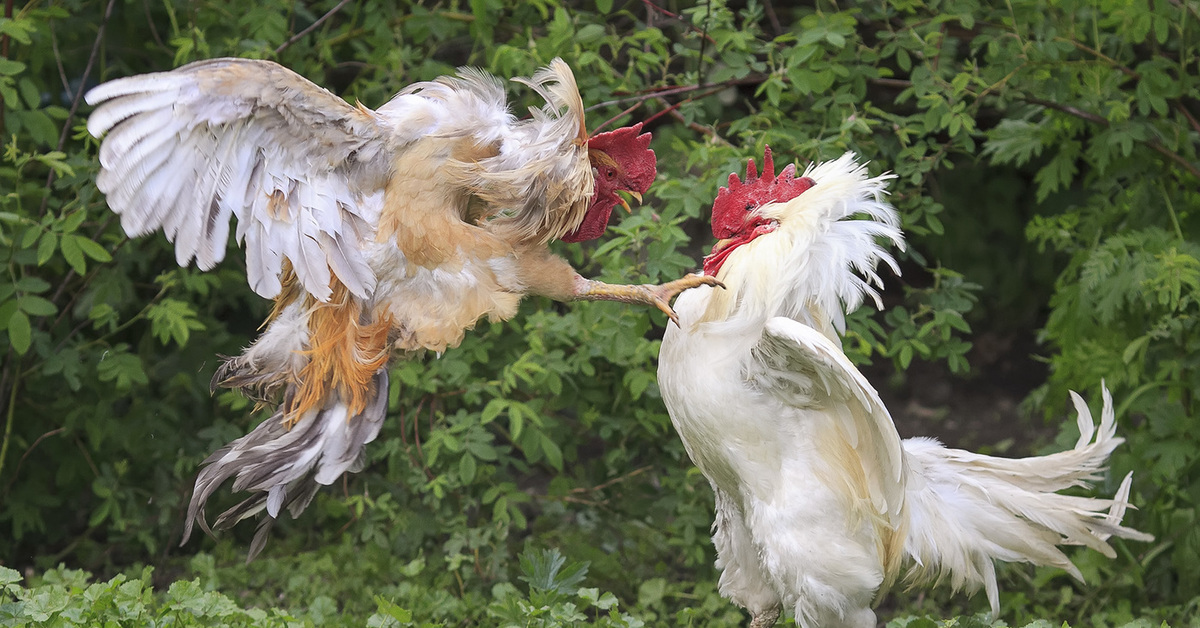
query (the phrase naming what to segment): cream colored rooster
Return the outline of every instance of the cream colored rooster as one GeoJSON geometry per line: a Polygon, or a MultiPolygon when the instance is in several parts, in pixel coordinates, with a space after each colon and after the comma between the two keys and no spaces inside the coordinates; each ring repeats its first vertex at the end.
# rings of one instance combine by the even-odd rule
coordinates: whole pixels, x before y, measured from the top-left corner
{"type": "Polygon", "coordinates": [[[360,465],[364,445],[376,437],[387,410],[389,356],[427,350],[440,352],[457,345],[478,319],[503,320],[515,315],[521,297],[531,293],[559,300],[613,300],[654,305],[674,317],[668,301],[681,290],[716,280],[691,277],[660,286],[612,286],[584,279],[546,247],[554,239],[573,241],[600,236],[622,189],[640,199],[655,177],[655,156],[639,125],[588,138],[581,99],[571,69],[559,58],[523,82],[547,102],[522,121],[510,114],[501,81],[476,69],[410,86],[377,110],[349,104],[280,65],[265,61],[215,58],[169,72],[118,79],[89,91],[89,133],[103,138],[97,184],[131,237],[162,229],[175,246],[178,264],[210,269],[225,256],[231,214],[237,218],[236,238],[245,245],[250,287],[276,304],[262,334],[243,354],[225,362],[213,384],[241,389],[260,402],[280,404],[272,417],[209,457],[197,480],[184,535],[186,543],[194,520],[207,530],[203,505],[220,484],[234,476],[233,489],[254,494],[216,519],[216,527],[228,527],[265,509],[266,514],[249,554],[259,552],[272,522],[285,507],[296,517],[322,486],[360,465]]]}
{"type": "Polygon", "coordinates": [[[1132,479],[1127,476],[1112,500],[1059,495],[1057,491],[1098,479],[1111,452],[1118,445],[1111,399],[1106,389],[1099,430],[1083,400],[1073,393],[1081,436],[1073,450],[1040,457],[1003,459],[947,448],[928,438],[901,440],[880,397],[840,350],[845,315],[870,295],[878,306],[876,265],[881,261],[896,271],[896,264],[878,242],[904,245],[895,211],[881,200],[888,176],[871,178],[851,155],[809,169],[801,178],[791,164],[776,177],[769,148],[761,178],[751,160],[745,182],[732,175],[713,205],[712,230],[719,240],[704,265],[704,274],[720,279],[728,289],[697,288],[681,294],[675,303],[681,326],[667,329],[660,352],[659,385],[675,426],[691,458],[712,483],[716,506],[713,540],[718,553],[719,592],[752,613],[751,627],[771,626],[785,608],[806,628],[874,628],[872,605],[908,566],[914,583],[945,577],[955,588],[985,589],[994,615],[999,611],[994,560],[1055,566],[1082,577],[1057,544],[1087,545],[1111,557],[1110,535],[1146,541],[1151,537],[1121,525],[1132,479]]]}

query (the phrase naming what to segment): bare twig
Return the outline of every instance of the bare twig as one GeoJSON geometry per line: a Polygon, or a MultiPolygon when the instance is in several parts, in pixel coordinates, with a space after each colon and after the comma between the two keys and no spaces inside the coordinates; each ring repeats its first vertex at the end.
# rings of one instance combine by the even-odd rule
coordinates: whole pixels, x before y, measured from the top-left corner
{"type": "Polygon", "coordinates": [[[25,460],[33,450],[45,439],[61,433],[65,431],[65,427],[60,427],[47,432],[38,437],[26,450],[19,460],[18,464],[10,477],[8,482],[5,487],[6,492],[9,490],[17,478],[25,460]]]}
{"type": "Polygon", "coordinates": [[[634,470],[626,474],[611,479],[593,487],[579,487],[573,488],[570,492],[574,494],[591,493],[599,491],[621,482],[625,481],[643,473],[653,468],[653,465],[647,465],[634,470]]]}
{"type": "MultiPolygon", "coordinates": [[[[7,59],[9,52],[9,45],[10,37],[6,32],[0,39],[0,59],[7,59]]],[[[0,138],[4,137],[5,125],[5,119],[4,115],[5,109],[5,105],[3,95],[0,95],[0,138]]],[[[7,20],[11,20],[13,16],[14,4],[13,0],[5,0],[4,16],[7,20]]]]}
{"type": "Polygon", "coordinates": [[[734,145],[717,133],[715,129],[700,124],[695,122],[688,122],[676,107],[670,107],[664,111],[673,118],[684,125],[689,129],[695,132],[708,137],[714,142],[723,146],[730,147],[734,145]]]}
{"type": "MultiPolygon", "coordinates": [[[[1110,124],[1108,120],[1096,114],[1082,110],[1072,106],[1033,97],[1026,96],[1021,99],[1029,103],[1038,105],[1062,112],[1094,123],[1106,127],[1110,124]]],[[[1142,143],[1184,168],[1193,176],[1200,180],[1200,167],[1190,162],[1184,157],[1172,151],[1157,140],[1151,139],[1142,143]]]]}
{"type": "Polygon", "coordinates": [[[277,55],[318,28],[331,17],[347,5],[352,0],[343,0],[307,27],[293,36],[274,50],[274,54],[277,55]]]}
{"type": "Polygon", "coordinates": [[[3,436],[0,440],[0,471],[2,471],[11,439],[12,430],[15,419],[15,407],[18,389],[20,385],[19,364],[13,364],[15,360],[20,359],[14,357],[14,351],[10,345],[6,362],[5,381],[10,373],[8,365],[12,366],[12,374],[13,380],[5,408],[5,426],[3,436]]]}
{"type": "Polygon", "coordinates": [[[716,88],[724,88],[739,85],[747,85],[761,83],[767,78],[763,75],[751,75],[737,79],[732,79],[720,82],[694,85],[690,85],[650,90],[640,94],[615,99],[595,104],[586,108],[587,111],[630,102],[641,102],[662,97],[716,88]]]}
{"type": "Polygon", "coordinates": [[[143,0],[142,4],[147,23],[154,40],[159,47],[164,50],[169,50],[161,38],[154,23],[150,12],[149,1],[147,0],[143,0]]]}
{"type": "Polygon", "coordinates": [[[602,123],[592,130],[589,135],[592,136],[598,133],[617,120],[631,113],[642,105],[646,101],[639,101],[611,118],[602,123]]]}
{"type": "Polygon", "coordinates": [[[771,24],[774,33],[777,37],[785,32],[780,21],[774,9],[772,0],[763,0],[762,4],[766,15],[771,24]]]}
{"type": "Polygon", "coordinates": [[[59,50],[56,33],[55,29],[50,29],[49,33],[51,37],[52,50],[62,86],[64,94],[69,94],[71,90],[68,77],[64,67],[61,54],[59,50]]]}
{"type": "Polygon", "coordinates": [[[1200,132],[1200,122],[1191,113],[1182,102],[1176,102],[1175,105],[1176,110],[1187,119],[1189,123],[1195,131],[1200,132]]]}
{"type": "Polygon", "coordinates": [[[700,34],[703,39],[715,45],[715,40],[705,32],[697,28],[681,16],[655,4],[650,0],[641,0],[647,9],[659,13],[677,21],[693,32],[700,34]]]}
{"type": "MultiPolygon", "coordinates": [[[[116,0],[109,0],[98,29],[87,63],[79,79],[79,87],[72,99],[72,105],[64,122],[56,150],[62,151],[69,135],[74,118],[82,101],[83,94],[87,86],[88,79],[97,59],[107,25],[111,17],[116,0]]],[[[39,210],[39,215],[44,216],[51,196],[50,192],[56,176],[55,171],[51,168],[44,187],[46,191],[43,197],[39,210]]]]}
{"type": "Polygon", "coordinates": [[[1059,111],[1104,126],[1108,126],[1108,120],[1101,116],[1093,113],[1082,110],[1073,106],[1029,96],[1020,97],[1023,101],[1059,111]]]}

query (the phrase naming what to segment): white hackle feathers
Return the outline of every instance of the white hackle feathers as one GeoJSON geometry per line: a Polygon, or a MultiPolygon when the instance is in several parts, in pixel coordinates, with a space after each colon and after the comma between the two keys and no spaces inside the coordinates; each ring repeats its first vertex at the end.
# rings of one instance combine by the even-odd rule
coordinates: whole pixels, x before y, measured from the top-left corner
{"type": "Polygon", "coordinates": [[[869,177],[866,165],[857,163],[852,152],[838,159],[807,167],[803,175],[817,184],[788,202],[766,204],[756,210],[761,216],[779,221],[778,233],[756,239],[734,251],[717,276],[728,288],[712,297],[703,321],[728,320],[736,306],[739,318],[762,321],[771,316],[787,316],[824,330],[830,323],[837,332],[844,332],[844,313],[858,308],[865,298],[871,298],[877,307],[882,307],[877,291],[883,283],[874,270],[881,261],[899,275],[899,270],[891,254],[879,242],[884,241],[904,249],[898,214],[883,200],[891,174],[869,177]]]}

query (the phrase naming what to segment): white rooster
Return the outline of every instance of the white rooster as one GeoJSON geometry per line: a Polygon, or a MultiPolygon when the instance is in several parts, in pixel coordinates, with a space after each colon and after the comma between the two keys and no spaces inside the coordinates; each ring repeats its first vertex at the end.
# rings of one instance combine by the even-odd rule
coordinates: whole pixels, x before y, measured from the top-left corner
{"type": "Polygon", "coordinates": [[[1040,457],[1003,459],[947,448],[927,437],[902,440],[877,393],[842,352],[838,334],[843,331],[844,317],[870,295],[879,306],[875,268],[880,260],[899,272],[880,240],[904,246],[895,210],[881,200],[889,176],[871,178],[851,154],[809,169],[800,179],[791,164],[776,177],[769,147],[761,178],[751,160],[744,183],[733,174],[714,202],[712,224],[718,242],[704,264],[704,273],[725,283],[725,291],[702,286],[682,293],[674,305],[682,326],[667,329],[660,353],[659,382],[670,416],[691,458],[712,483],[716,508],[713,538],[718,554],[719,592],[752,613],[751,627],[771,626],[786,607],[805,628],[873,628],[876,621],[872,606],[909,564],[908,577],[917,583],[944,577],[956,588],[985,588],[994,616],[999,610],[994,560],[1022,561],[1062,568],[1079,579],[1082,575],[1056,545],[1087,545],[1112,558],[1109,536],[1149,541],[1152,537],[1121,525],[1132,479],[1127,475],[1112,500],[1059,495],[1057,491],[1098,479],[1109,455],[1122,440],[1116,437],[1112,401],[1106,389],[1099,430],[1083,400],[1073,393],[1081,437],[1073,450],[1040,457]]]}

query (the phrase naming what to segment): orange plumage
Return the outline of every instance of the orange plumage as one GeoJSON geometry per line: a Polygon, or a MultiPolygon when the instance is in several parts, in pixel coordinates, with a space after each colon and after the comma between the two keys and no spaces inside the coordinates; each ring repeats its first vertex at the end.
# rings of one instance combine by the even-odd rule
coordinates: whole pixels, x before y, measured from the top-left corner
{"type": "Polygon", "coordinates": [[[668,300],[684,288],[716,280],[692,277],[662,286],[611,286],[584,279],[545,246],[549,241],[598,237],[623,189],[640,198],[655,177],[655,158],[639,125],[588,138],[580,96],[571,69],[558,58],[523,83],[547,101],[523,121],[509,113],[502,83],[477,69],[409,86],[377,110],[351,105],[283,67],[267,61],[219,59],[194,63],[170,72],[118,79],[91,90],[86,101],[96,106],[87,128],[102,141],[98,185],[131,237],[161,229],[175,243],[177,262],[210,268],[223,259],[232,216],[237,218],[236,238],[245,244],[248,281],[257,294],[277,301],[263,332],[243,354],[225,361],[213,384],[240,389],[261,403],[278,403],[276,415],[209,457],[195,484],[184,539],[195,521],[207,530],[203,504],[226,479],[253,495],[216,519],[221,528],[263,511],[268,515],[250,551],[256,554],[280,509],[302,512],[318,488],[359,465],[364,446],[376,437],[387,410],[387,362],[393,353],[452,349],[478,320],[511,318],[526,293],[563,300],[602,299],[652,304],[673,316],[668,300]]]}

